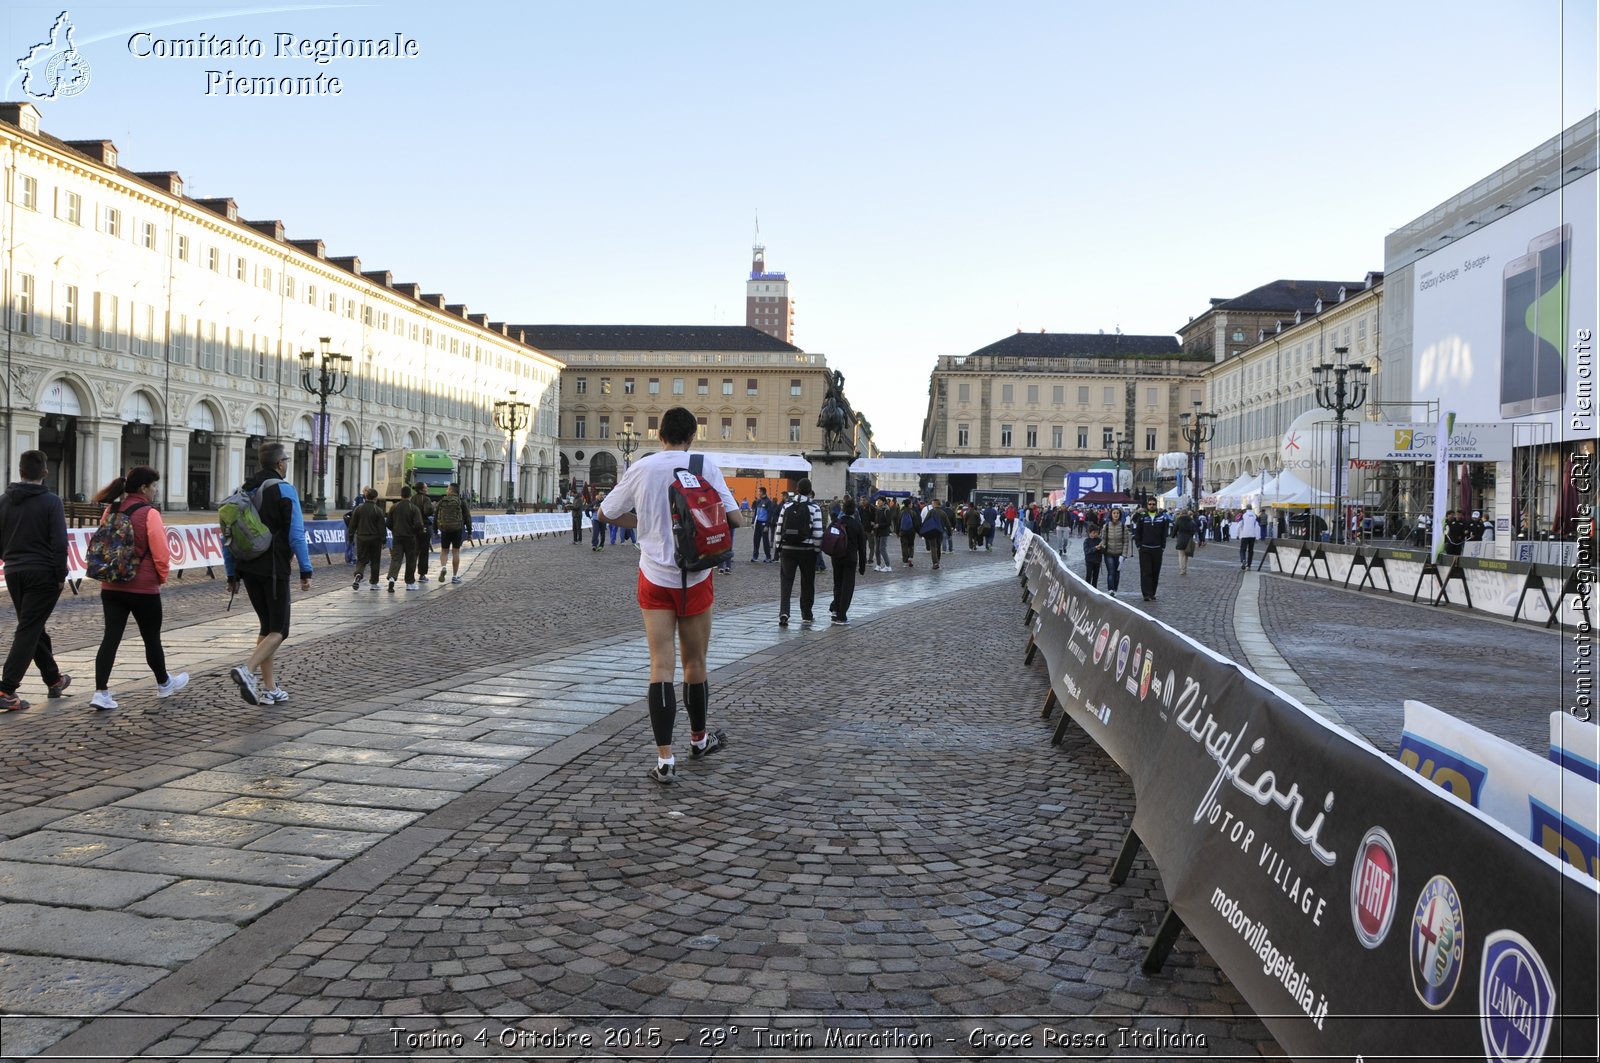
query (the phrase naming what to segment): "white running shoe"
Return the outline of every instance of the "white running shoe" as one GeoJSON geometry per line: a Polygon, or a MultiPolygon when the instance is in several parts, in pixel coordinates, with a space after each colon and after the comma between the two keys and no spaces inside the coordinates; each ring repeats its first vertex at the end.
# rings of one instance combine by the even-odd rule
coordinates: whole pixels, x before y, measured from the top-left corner
{"type": "MultiPolygon", "coordinates": [[[[183,672],[174,674],[170,674],[167,683],[158,683],[157,692],[159,697],[164,699],[183,689],[188,685],[189,679],[188,673],[183,672]]],[[[111,707],[115,707],[114,703],[111,707]]]]}
{"type": "Polygon", "coordinates": [[[416,591],[420,590],[420,586],[416,583],[409,583],[404,587],[408,591],[416,591]]]}
{"type": "Polygon", "coordinates": [[[275,704],[287,702],[289,699],[289,693],[281,687],[277,687],[269,690],[265,690],[261,692],[262,704],[275,704]]]}
{"type": "Polygon", "coordinates": [[[119,706],[109,690],[97,690],[92,697],[90,703],[93,708],[100,709],[117,709],[119,706]]]}

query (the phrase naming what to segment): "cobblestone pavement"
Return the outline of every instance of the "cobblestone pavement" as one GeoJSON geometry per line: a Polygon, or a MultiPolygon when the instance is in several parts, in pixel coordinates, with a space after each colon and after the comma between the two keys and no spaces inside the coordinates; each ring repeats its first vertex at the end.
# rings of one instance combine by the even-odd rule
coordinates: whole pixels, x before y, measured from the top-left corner
{"type": "MultiPolygon", "coordinates": [[[[701,762],[681,756],[679,785],[662,789],[644,778],[651,742],[641,704],[644,656],[632,591],[636,554],[549,539],[472,553],[461,586],[430,584],[419,594],[354,591],[324,569],[279,660],[292,701],[269,709],[244,706],[222,674],[254,636],[214,583],[168,594],[169,648],[196,683],[168,702],[130,691],[115,714],[89,711],[86,671],[70,696],[0,719],[0,1011],[58,1018],[0,1020],[0,1053],[145,1057],[585,1057],[578,1036],[620,1056],[731,1056],[892,1027],[934,1040],[914,1056],[1022,1055],[1015,1034],[1108,1037],[1078,1056],[1114,1055],[1123,1025],[1203,1037],[1212,1059],[1273,1052],[1269,1036],[1205,953],[1186,935],[1160,975],[1139,974],[1139,958],[1165,906],[1158,878],[1143,856],[1121,888],[1104,879],[1132,808],[1126,780],[1078,731],[1054,749],[1037,714],[1044,675],[1021,664],[1023,610],[1006,556],[953,551],[941,574],[918,568],[863,576],[849,628],[776,629],[776,566],[740,564],[719,581],[712,706],[731,748],[701,762]],[[752,1023],[777,1031],[758,1045],[752,1023]]],[[[1407,667],[1415,649],[1410,608],[1273,577],[1259,582],[1265,630],[1315,692],[1376,731],[1402,695],[1372,673],[1407,667]],[[1323,617],[1393,630],[1365,656],[1324,653],[1323,617]]],[[[1226,655],[1243,654],[1232,625],[1239,574],[1225,550],[1206,549],[1183,579],[1170,564],[1152,612],[1226,655]]],[[[1534,635],[1497,624],[1426,610],[1431,648],[1472,658],[1485,632],[1534,635]]],[[[99,624],[92,603],[71,603],[57,620],[64,657],[91,658],[99,624]]],[[[1441,669],[1424,700],[1471,699],[1484,677],[1441,669]]],[[[118,676],[143,671],[136,643],[124,643],[118,676]]],[[[820,578],[818,616],[826,615],[828,577],[820,578]]]]}

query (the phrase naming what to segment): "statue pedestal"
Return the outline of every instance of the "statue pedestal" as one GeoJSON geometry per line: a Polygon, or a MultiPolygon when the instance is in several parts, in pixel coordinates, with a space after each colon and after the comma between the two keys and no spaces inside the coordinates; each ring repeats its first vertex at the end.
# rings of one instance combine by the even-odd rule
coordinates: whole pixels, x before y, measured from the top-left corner
{"type": "Polygon", "coordinates": [[[820,500],[841,499],[846,496],[848,488],[848,467],[854,459],[852,455],[838,452],[806,452],[803,456],[811,463],[810,478],[813,488],[813,497],[820,500]]]}

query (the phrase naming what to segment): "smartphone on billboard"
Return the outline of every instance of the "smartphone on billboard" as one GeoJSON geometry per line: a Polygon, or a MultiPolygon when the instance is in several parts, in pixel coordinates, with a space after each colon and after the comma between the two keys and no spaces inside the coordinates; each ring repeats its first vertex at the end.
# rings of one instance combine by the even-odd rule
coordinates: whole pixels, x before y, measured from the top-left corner
{"type": "Polygon", "coordinates": [[[1562,224],[1530,241],[1528,251],[1538,259],[1538,277],[1534,307],[1535,365],[1532,410],[1538,413],[1562,408],[1566,391],[1565,357],[1570,275],[1571,224],[1562,224]]]}
{"type": "Polygon", "coordinates": [[[1534,306],[1537,298],[1539,255],[1531,253],[1511,260],[1503,271],[1502,338],[1500,381],[1500,416],[1507,418],[1521,417],[1534,412],[1536,345],[1534,306]]]}

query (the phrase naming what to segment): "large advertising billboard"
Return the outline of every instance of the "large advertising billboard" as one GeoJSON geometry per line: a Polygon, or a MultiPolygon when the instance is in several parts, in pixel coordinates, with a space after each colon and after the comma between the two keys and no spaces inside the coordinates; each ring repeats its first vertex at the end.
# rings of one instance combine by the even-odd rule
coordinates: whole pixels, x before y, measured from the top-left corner
{"type": "Polygon", "coordinates": [[[1439,400],[1441,410],[1454,411],[1462,421],[1510,421],[1551,425],[1549,440],[1585,439],[1594,435],[1597,230],[1597,174],[1591,173],[1416,261],[1413,317],[1413,398],[1439,400]]]}

